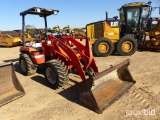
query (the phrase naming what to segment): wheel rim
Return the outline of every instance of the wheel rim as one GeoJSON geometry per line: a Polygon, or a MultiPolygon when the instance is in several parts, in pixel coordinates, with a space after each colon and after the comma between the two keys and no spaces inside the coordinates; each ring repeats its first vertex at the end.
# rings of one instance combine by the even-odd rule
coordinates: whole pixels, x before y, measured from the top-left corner
{"type": "Polygon", "coordinates": [[[103,42],[99,44],[98,49],[101,53],[106,53],[109,49],[109,45],[107,43],[103,42]]]}
{"type": "Polygon", "coordinates": [[[23,72],[26,72],[27,71],[27,67],[25,61],[22,59],[20,62],[21,68],[23,72]]]}
{"type": "Polygon", "coordinates": [[[133,44],[129,41],[125,41],[122,45],[122,50],[126,52],[130,52],[133,48],[133,44]]]}
{"type": "Polygon", "coordinates": [[[56,75],[54,71],[51,67],[48,67],[46,70],[46,76],[48,80],[51,84],[55,84],[56,82],[56,75]]]}

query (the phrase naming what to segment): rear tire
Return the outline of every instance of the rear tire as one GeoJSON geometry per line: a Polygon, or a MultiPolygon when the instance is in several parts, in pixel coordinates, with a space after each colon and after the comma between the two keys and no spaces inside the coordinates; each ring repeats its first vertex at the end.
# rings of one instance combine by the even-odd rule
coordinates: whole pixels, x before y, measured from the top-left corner
{"type": "Polygon", "coordinates": [[[68,82],[69,78],[68,69],[64,63],[64,62],[59,61],[61,60],[54,60],[56,59],[49,61],[45,64],[45,75],[44,73],[45,78],[47,81],[47,82],[51,88],[55,89],[59,88],[63,86],[68,82]]]}
{"type": "Polygon", "coordinates": [[[120,55],[125,56],[129,56],[135,53],[137,49],[137,41],[133,38],[129,36],[125,36],[123,37],[119,40],[119,41],[117,45],[117,51],[120,55]]]}
{"type": "Polygon", "coordinates": [[[19,64],[22,74],[27,76],[32,75],[35,73],[36,73],[36,68],[33,64],[33,63],[30,58],[27,54],[20,54],[19,63],[19,64]]]}
{"type": "Polygon", "coordinates": [[[153,37],[154,39],[154,36],[149,36],[149,38],[151,41],[153,37]]]}
{"type": "Polygon", "coordinates": [[[99,38],[99,40],[98,38],[92,46],[93,55],[97,57],[107,57],[108,56],[113,52],[114,46],[112,42],[112,41],[107,38],[99,38]]]}

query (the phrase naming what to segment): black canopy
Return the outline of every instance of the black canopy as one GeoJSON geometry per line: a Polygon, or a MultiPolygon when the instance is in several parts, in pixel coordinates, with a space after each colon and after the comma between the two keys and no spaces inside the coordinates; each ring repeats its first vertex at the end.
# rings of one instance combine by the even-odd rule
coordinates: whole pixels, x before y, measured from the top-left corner
{"type": "Polygon", "coordinates": [[[28,14],[32,14],[42,16],[40,17],[48,16],[54,14],[58,14],[59,10],[48,9],[44,8],[37,7],[33,7],[29,9],[20,13],[20,15],[24,16],[24,15],[28,14]]]}

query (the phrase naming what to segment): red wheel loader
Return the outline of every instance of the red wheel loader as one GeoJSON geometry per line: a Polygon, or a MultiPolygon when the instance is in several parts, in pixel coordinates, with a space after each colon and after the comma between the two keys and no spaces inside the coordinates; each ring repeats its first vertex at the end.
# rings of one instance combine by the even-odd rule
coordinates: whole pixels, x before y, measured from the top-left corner
{"type": "Polygon", "coordinates": [[[117,65],[103,71],[99,73],[98,69],[94,60],[89,42],[89,41],[86,37],[86,44],[84,45],[76,40],[71,36],[64,36],[62,35],[57,38],[51,34],[47,36],[47,16],[54,14],[56,14],[60,11],[56,10],[34,7],[20,13],[22,17],[22,33],[24,33],[25,19],[24,19],[27,14],[39,15],[39,16],[44,18],[45,24],[45,34],[40,36],[39,37],[38,42],[32,42],[26,45],[23,36],[23,45],[20,49],[21,52],[19,60],[20,69],[24,75],[31,75],[35,73],[38,65],[44,65],[45,70],[44,75],[49,85],[55,89],[64,86],[68,82],[69,78],[69,71],[76,70],[79,76],[81,77],[82,81],[81,88],[80,86],[79,91],[80,103],[84,106],[98,113],[102,113],[105,108],[106,108],[123,95],[129,88],[135,84],[135,82],[130,73],[128,69],[129,59],[117,65]],[[74,44],[75,48],[71,47],[70,43],[74,44]]]}

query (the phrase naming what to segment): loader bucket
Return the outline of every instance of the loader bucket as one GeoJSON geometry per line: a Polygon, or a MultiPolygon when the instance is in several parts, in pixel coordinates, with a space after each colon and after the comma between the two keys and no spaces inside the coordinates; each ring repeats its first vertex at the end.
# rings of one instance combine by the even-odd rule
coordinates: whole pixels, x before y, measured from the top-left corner
{"type": "Polygon", "coordinates": [[[80,88],[79,95],[80,99],[80,103],[84,106],[96,112],[97,113],[101,113],[114,102],[120,98],[123,94],[135,84],[135,82],[132,77],[128,69],[129,61],[130,60],[127,60],[115,66],[110,67],[109,69],[104,70],[104,71],[93,76],[92,80],[88,78],[88,82],[82,83],[82,85],[80,88]],[[89,81],[93,81],[92,83],[89,81]]]}
{"type": "Polygon", "coordinates": [[[9,62],[9,63],[0,64],[0,106],[1,106],[18,98],[23,96],[25,93],[23,88],[17,78],[13,67],[13,63],[9,62]]]}

